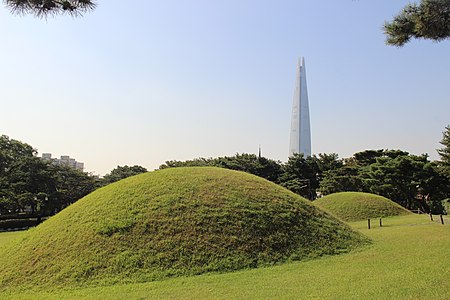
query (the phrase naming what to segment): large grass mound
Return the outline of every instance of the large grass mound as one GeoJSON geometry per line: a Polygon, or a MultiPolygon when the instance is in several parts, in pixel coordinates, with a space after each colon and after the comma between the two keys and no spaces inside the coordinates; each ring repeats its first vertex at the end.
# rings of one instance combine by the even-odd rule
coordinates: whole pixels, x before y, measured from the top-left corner
{"type": "Polygon", "coordinates": [[[384,197],[368,193],[358,192],[339,192],[341,193],[330,194],[313,202],[315,205],[331,213],[344,221],[355,221],[369,218],[373,218],[393,216],[403,215],[411,213],[400,205],[384,197]]]}
{"type": "Polygon", "coordinates": [[[85,197],[0,250],[0,287],[84,285],[150,281],[173,276],[200,274],[212,271],[227,271],[269,265],[290,260],[297,260],[348,251],[368,240],[333,217],[318,209],[307,201],[283,188],[261,178],[246,173],[216,168],[175,168],[146,173],[123,180],[102,188],[85,197]]]}

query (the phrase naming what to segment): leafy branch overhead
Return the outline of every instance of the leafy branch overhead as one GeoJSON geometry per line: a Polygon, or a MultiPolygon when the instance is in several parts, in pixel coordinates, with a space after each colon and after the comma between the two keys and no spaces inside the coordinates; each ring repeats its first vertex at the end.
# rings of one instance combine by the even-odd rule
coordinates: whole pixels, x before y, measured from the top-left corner
{"type": "Polygon", "coordinates": [[[428,39],[438,42],[450,38],[450,0],[422,0],[420,4],[409,4],[404,8],[402,12],[395,16],[393,20],[384,24],[384,31],[387,36],[386,44],[400,47],[409,42],[411,38],[428,39]]]}
{"type": "Polygon", "coordinates": [[[33,14],[38,17],[46,17],[50,15],[67,14],[74,16],[79,16],[86,12],[93,10],[96,6],[95,0],[4,0],[7,7],[9,7],[12,12],[18,14],[33,14]]]}

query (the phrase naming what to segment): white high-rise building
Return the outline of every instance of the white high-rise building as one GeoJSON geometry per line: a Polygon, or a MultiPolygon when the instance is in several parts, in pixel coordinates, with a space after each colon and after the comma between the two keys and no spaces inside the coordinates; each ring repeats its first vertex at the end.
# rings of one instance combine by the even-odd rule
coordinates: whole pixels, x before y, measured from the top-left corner
{"type": "Polygon", "coordinates": [[[290,139],[289,156],[291,156],[295,153],[303,153],[305,157],[311,156],[311,143],[310,120],[308,98],[306,78],[305,58],[301,57],[298,62],[296,76],[292,110],[291,123],[290,139]]]}
{"type": "Polygon", "coordinates": [[[69,166],[75,169],[82,171],[84,170],[84,163],[82,162],[78,162],[73,158],[69,158],[71,157],[67,155],[63,155],[59,158],[61,159],[56,158],[52,158],[52,157],[51,153],[43,153],[42,155],[42,159],[45,160],[50,161],[54,164],[57,165],[64,165],[69,166]]]}

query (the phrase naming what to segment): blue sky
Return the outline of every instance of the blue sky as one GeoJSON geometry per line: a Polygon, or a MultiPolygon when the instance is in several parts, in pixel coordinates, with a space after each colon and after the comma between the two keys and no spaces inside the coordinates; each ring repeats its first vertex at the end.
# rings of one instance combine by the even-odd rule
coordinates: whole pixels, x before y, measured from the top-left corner
{"type": "Polygon", "coordinates": [[[402,48],[386,46],[381,28],[385,20],[390,20],[408,1],[373,0],[275,1],[200,1],[100,0],[96,10],[80,18],[60,16],[43,20],[28,16],[12,16],[5,7],[0,7],[0,133],[31,144],[41,153],[50,152],[55,156],[68,155],[84,162],[87,170],[102,175],[119,165],[141,165],[151,170],[168,160],[184,160],[199,157],[214,157],[239,153],[257,153],[259,143],[264,156],[281,161],[287,161],[291,109],[297,58],[305,55],[310,106],[313,153],[338,153],[341,158],[366,149],[400,149],[415,154],[428,153],[433,160],[438,158],[435,149],[439,148],[443,130],[450,122],[450,41],[435,43],[423,40],[413,41],[402,48]]]}

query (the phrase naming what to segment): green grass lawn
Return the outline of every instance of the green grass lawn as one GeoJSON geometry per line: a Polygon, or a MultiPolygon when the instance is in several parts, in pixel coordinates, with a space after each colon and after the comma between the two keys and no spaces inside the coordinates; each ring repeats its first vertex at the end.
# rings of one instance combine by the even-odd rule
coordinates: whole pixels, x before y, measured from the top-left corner
{"type": "Polygon", "coordinates": [[[26,231],[8,231],[4,232],[0,232],[0,247],[10,241],[23,235],[26,231]]]}
{"type": "MultiPolygon", "coordinates": [[[[375,299],[450,299],[450,218],[445,219],[446,225],[438,224],[436,216],[434,223],[426,216],[409,215],[383,219],[383,228],[376,226],[368,231],[366,221],[351,223],[351,226],[369,237],[373,240],[374,244],[346,254],[258,269],[247,270],[223,274],[212,274],[171,279],[147,283],[46,291],[35,291],[29,290],[4,292],[0,298],[5,299],[142,299],[150,298],[191,299],[375,299]]],[[[12,233],[0,233],[0,244],[11,237],[12,233]]]]}

